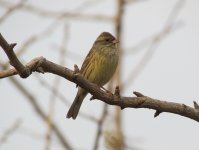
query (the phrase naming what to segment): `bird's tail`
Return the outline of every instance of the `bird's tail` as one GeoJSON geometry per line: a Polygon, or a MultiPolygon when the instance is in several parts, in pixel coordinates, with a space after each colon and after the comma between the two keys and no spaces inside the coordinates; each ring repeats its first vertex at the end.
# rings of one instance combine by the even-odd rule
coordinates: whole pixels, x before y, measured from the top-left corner
{"type": "Polygon", "coordinates": [[[86,97],[87,93],[86,91],[81,88],[80,89],[79,87],[78,92],[70,108],[69,109],[69,110],[66,117],[69,118],[73,117],[71,118],[76,119],[77,116],[82,103],[84,98],[86,97]]]}

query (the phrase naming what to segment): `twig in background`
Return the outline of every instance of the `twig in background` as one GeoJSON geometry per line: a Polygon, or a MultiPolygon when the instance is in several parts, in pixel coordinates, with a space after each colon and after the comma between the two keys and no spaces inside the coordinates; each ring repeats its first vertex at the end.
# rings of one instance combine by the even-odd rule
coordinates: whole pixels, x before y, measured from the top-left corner
{"type": "MultiPolygon", "coordinates": [[[[29,128],[21,126],[17,131],[17,133],[22,135],[26,136],[32,140],[38,141],[40,142],[45,140],[45,137],[43,133],[41,133],[36,129],[29,128]]],[[[60,145],[58,140],[54,140],[53,142],[52,149],[55,147],[56,149],[60,149],[61,147],[61,145],[60,145]]]]}
{"type": "MultiPolygon", "coordinates": [[[[26,88],[18,81],[14,78],[9,78],[12,82],[23,95],[26,96],[27,100],[29,100],[35,110],[40,117],[45,121],[47,119],[47,115],[44,113],[42,109],[37,102],[35,97],[29,92],[28,92],[27,88],[26,88]]],[[[21,65],[23,69],[21,69],[18,67],[16,68],[20,75],[21,73],[22,75],[24,68],[26,71],[26,69],[31,71],[29,72],[32,72],[31,67],[25,66],[21,64],[21,63],[16,56],[13,50],[13,46],[12,48],[10,43],[9,45],[6,40],[2,37],[4,36],[0,36],[0,45],[3,49],[9,58],[11,59],[10,62],[15,62],[15,66],[21,65]],[[21,70],[22,72],[22,73],[20,72],[21,70]]],[[[65,138],[65,136],[63,136],[61,132],[54,122],[52,122],[52,128],[54,132],[55,132],[57,136],[60,141],[60,142],[65,148],[71,150],[69,149],[73,149],[72,148],[65,138]]],[[[33,67],[35,67],[40,64],[35,61],[34,60],[34,65],[37,65],[33,67]]],[[[38,67],[38,69],[42,72],[43,72],[42,68],[38,67]]]]}
{"type": "MultiPolygon", "coordinates": [[[[174,22],[182,7],[183,7],[184,1],[180,0],[179,0],[171,11],[162,31],[154,37],[152,41],[150,46],[141,60],[135,68],[130,72],[128,77],[127,77],[126,81],[123,82],[120,86],[121,86],[125,89],[132,85],[135,80],[144,69],[147,65],[148,63],[151,59],[157,49],[157,48],[162,41],[168,34],[169,33],[178,27],[174,22]],[[124,86],[125,84],[125,88],[124,86]],[[130,83],[132,84],[129,84],[130,83]]],[[[179,25],[181,24],[176,24],[179,25]]]]}
{"type": "MultiPolygon", "coordinates": [[[[25,5],[21,5],[24,6],[19,8],[21,9],[25,9],[28,11],[33,11],[33,13],[41,13],[39,14],[40,16],[45,15],[43,16],[47,15],[51,16],[55,15],[55,17],[54,21],[50,24],[41,32],[37,34],[33,35],[27,39],[21,47],[17,50],[16,54],[18,57],[22,55],[27,49],[28,48],[38,41],[44,39],[44,37],[46,37],[54,31],[62,24],[62,20],[66,18],[67,17],[73,18],[78,17],[83,17],[82,19],[88,18],[93,19],[100,20],[104,21],[103,18],[106,20],[114,20],[114,18],[108,17],[110,18],[106,18],[106,16],[96,15],[83,15],[81,12],[80,14],[68,12],[62,12],[53,13],[50,11],[45,12],[45,10],[38,8],[37,8],[33,6],[25,5]]],[[[77,10],[80,8],[80,10],[88,7],[89,5],[86,7],[83,2],[83,5],[78,6],[78,7],[74,9],[77,10]]],[[[6,6],[9,5],[7,2],[1,2],[2,4],[6,6]]],[[[8,66],[8,63],[6,63],[6,66],[8,66]]]]}
{"type": "MultiPolygon", "coordinates": [[[[85,6],[84,3],[77,7],[73,10],[67,11],[60,11],[58,12],[49,10],[45,10],[35,6],[29,5],[22,5],[24,6],[19,9],[24,10],[30,12],[41,17],[51,17],[55,18],[59,20],[62,18],[74,19],[77,20],[77,19],[84,20],[84,21],[87,20],[107,22],[114,22],[116,18],[109,16],[97,14],[84,14],[81,12],[76,12],[80,10],[80,11],[93,5],[92,1],[88,2],[84,2],[87,3],[92,3],[92,4],[85,6]]],[[[10,4],[6,2],[1,2],[2,5],[7,6],[10,4]]]]}
{"type": "MultiPolygon", "coordinates": [[[[82,58],[82,56],[78,53],[75,52],[71,50],[69,50],[71,51],[67,50],[67,59],[70,60],[68,59],[74,60],[75,58],[76,61],[80,61],[82,58]]],[[[52,51],[54,52],[58,52],[62,49],[64,48],[62,47],[61,47],[55,43],[56,44],[52,43],[54,44],[51,44],[52,51]]]]}
{"type": "Polygon", "coordinates": [[[0,138],[0,146],[7,141],[10,136],[16,132],[16,130],[18,130],[22,122],[21,119],[17,119],[9,128],[4,131],[4,133],[0,138]]]}
{"type": "MultiPolygon", "coordinates": [[[[33,35],[26,40],[22,46],[18,49],[17,48],[16,55],[19,57],[23,55],[27,50],[28,48],[40,40],[41,40],[48,36],[60,26],[58,25],[61,25],[57,19],[56,21],[51,24],[41,32],[37,34],[33,35]]],[[[9,65],[9,62],[8,62],[4,64],[4,65],[6,69],[9,65]]]]}
{"type": "Polygon", "coordinates": [[[35,140],[44,140],[45,136],[44,138],[43,134],[39,133],[36,128],[34,131],[31,127],[30,129],[26,127],[21,126],[18,130],[18,133],[21,134],[25,135],[35,140]]]}
{"type": "Polygon", "coordinates": [[[177,22],[171,26],[170,26],[169,30],[166,31],[169,33],[165,33],[165,30],[160,31],[159,33],[155,33],[155,34],[142,40],[133,46],[129,48],[126,48],[124,52],[122,53],[125,55],[133,55],[143,50],[151,45],[156,38],[157,40],[159,36],[160,38],[161,34],[163,37],[163,35],[165,36],[170,33],[181,27],[182,27],[183,23],[179,21],[180,22],[177,22]]]}
{"type": "Polygon", "coordinates": [[[123,82],[120,86],[122,86],[124,90],[125,90],[134,83],[134,82],[139,75],[147,65],[150,60],[151,60],[153,55],[154,55],[156,51],[158,46],[160,45],[163,40],[167,36],[177,29],[175,25],[174,25],[170,27],[169,30],[167,28],[165,29],[154,37],[151,43],[151,44],[142,58],[137,65],[129,74],[127,78],[123,82]]]}
{"type": "MultiPolygon", "coordinates": [[[[39,74],[35,74],[35,76],[39,82],[42,86],[46,87],[46,89],[52,92],[56,91],[55,90],[55,87],[52,86],[38,75],[39,74]]],[[[72,104],[65,98],[65,95],[64,95],[58,91],[57,96],[57,97],[64,105],[69,106],[72,104]]],[[[80,117],[82,117],[90,121],[95,122],[99,122],[97,121],[99,120],[94,117],[90,115],[86,114],[82,112],[79,113],[80,117]]]]}
{"type": "Polygon", "coordinates": [[[107,107],[108,109],[107,104],[104,104],[103,109],[103,111],[101,116],[98,122],[97,121],[97,126],[98,126],[95,138],[94,143],[93,150],[98,150],[99,148],[100,137],[102,134],[102,130],[103,124],[107,115],[107,107]]]}
{"type": "MultiPolygon", "coordinates": [[[[22,0],[16,4],[10,6],[10,4],[6,11],[0,18],[0,25],[4,20],[5,22],[5,18],[6,20],[9,16],[10,15],[14,13],[15,11],[19,10],[19,8],[23,7],[24,3],[28,0],[22,0]]],[[[0,4],[2,3],[4,2],[0,2],[0,4]]]]}
{"type": "MultiPolygon", "coordinates": [[[[38,115],[43,121],[46,121],[47,117],[47,116],[44,112],[41,107],[38,103],[35,97],[27,90],[28,88],[24,86],[18,81],[14,78],[10,77],[9,79],[13,84],[19,91],[20,92],[26,97],[26,101],[27,99],[31,104],[33,107],[35,111],[38,115]]],[[[53,121],[52,123],[52,127],[53,131],[59,140],[59,141],[65,149],[71,150],[73,149],[69,142],[68,141],[65,136],[67,135],[63,135],[58,126],[53,121]]]]}
{"type": "Polygon", "coordinates": [[[125,0],[125,4],[128,4],[138,2],[145,2],[149,0],[125,0]]]}
{"type": "MultiPolygon", "coordinates": [[[[121,145],[123,145],[123,137],[120,136],[121,134],[118,135],[116,130],[114,129],[110,130],[104,131],[104,137],[106,150],[121,150],[121,145]]],[[[123,147],[124,149],[122,150],[126,149],[124,148],[125,144],[123,147]]]]}
{"type": "MultiPolygon", "coordinates": [[[[117,0],[117,7],[116,16],[115,27],[116,35],[117,39],[121,42],[118,43],[119,53],[119,55],[120,57],[118,66],[115,74],[116,74],[114,78],[116,83],[116,85],[120,85],[121,83],[122,71],[121,67],[122,68],[123,55],[122,56],[123,52],[122,38],[123,26],[123,22],[124,12],[125,0],[117,0]]],[[[121,109],[119,107],[115,107],[114,119],[116,132],[115,137],[116,135],[119,140],[120,138],[120,143],[118,140],[117,150],[123,150],[124,148],[124,143],[125,139],[124,138],[124,134],[122,130],[122,118],[121,109]]],[[[121,91],[124,89],[120,89],[121,91]]]]}
{"type": "Polygon", "coordinates": [[[88,0],[86,1],[82,1],[84,2],[79,5],[81,6],[78,6],[74,9],[73,10],[74,12],[79,11],[77,12],[81,12],[87,9],[95,7],[93,6],[103,2],[104,1],[106,0],[99,0],[101,1],[97,0],[88,0]]]}
{"type": "MultiPolygon", "coordinates": [[[[46,142],[45,149],[48,150],[50,150],[51,141],[52,137],[52,123],[55,111],[56,102],[57,94],[58,96],[59,87],[61,79],[57,75],[54,80],[54,84],[53,82],[54,87],[55,87],[53,92],[51,93],[50,98],[49,111],[48,116],[46,122],[47,120],[47,125],[46,142]]],[[[59,51],[60,53],[59,58],[60,62],[59,63],[64,66],[65,66],[66,49],[65,47],[68,41],[69,36],[68,29],[69,31],[67,23],[65,26],[64,24],[63,35],[63,36],[61,44],[61,48],[63,48],[59,51]]]]}

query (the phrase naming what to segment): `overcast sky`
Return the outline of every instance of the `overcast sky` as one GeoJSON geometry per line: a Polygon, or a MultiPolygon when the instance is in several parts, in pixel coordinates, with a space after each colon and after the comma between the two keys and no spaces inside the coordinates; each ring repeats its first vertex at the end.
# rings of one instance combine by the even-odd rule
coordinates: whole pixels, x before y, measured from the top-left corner
{"type": "MultiPolygon", "coordinates": [[[[132,49],[141,41],[159,33],[163,30],[170,14],[177,1],[175,0],[147,0],[142,2],[130,3],[126,5],[124,14],[122,39],[121,43],[124,49],[124,55],[122,65],[122,81],[125,85],[122,95],[127,96],[132,96],[132,91],[138,91],[153,98],[180,103],[193,106],[193,100],[199,102],[199,71],[198,67],[199,61],[199,1],[193,0],[185,1],[174,21],[176,28],[165,36],[160,38],[160,41],[156,44],[148,42],[144,42],[139,49],[132,49]],[[147,62],[138,74],[132,74],[136,67],[140,64],[141,60],[147,62]],[[142,59],[148,51],[151,51],[146,59],[142,59]],[[131,75],[136,80],[130,80],[131,75]]],[[[126,141],[128,145],[135,146],[145,150],[188,150],[198,150],[199,146],[198,142],[199,136],[199,125],[196,121],[176,115],[167,113],[163,113],[157,118],[153,119],[154,110],[142,109],[125,109],[122,111],[123,119],[123,128],[126,141]]],[[[27,50],[20,58],[23,62],[27,62],[36,57],[42,56],[56,63],[60,63],[60,57],[58,51],[58,46],[62,44],[63,30],[64,26],[68,27],[68,37],[65,46],[67,50],[65,62],[65,66],[72,69],[74,64],[80,66],[84,58],[90,49],[94,41],[99,34],[104,31],[108,31],[115,35],[114,24],[108,21],[94,21],[83,19],[73,19],[65,18],[64,21],[57,21],[53,32],[42,38],[27,48],[27,50]]],[[[37,115],[30,104],[9,79],[2,79],[0,82],[0,136],[18,119],[22,120],[20,128],[4,143],[0,145],[0,149],[5,150],[18,149],[43,150],[45,146],[45,141],[46,125],[37,115]],[[35,133],[31,137],[26,131],[35,133]]],[[[0,31],[8,42],[17,42],[16,52],[30,36],[36,35],[45,30],[55,19],[48,16],[44,17],[22,10],[24,11],[17,11],[4,20],[0,25],[0,31]]],[[[64,105],[61,101],[57,101],[55,112],[55,121],[74,147],[78,149],[91,149],[93,144],[96,128],[95,124],[80,117],[74,121],[66,119],[65,115],[68,110],[68,106],[64,105]]],[[[79,0],[75,1],[69,0],[65,1],[36,0],[25,3],[47,10],[80,12],[87,14],[103,14],[109,16],[113,16],[116,12],[116,5],[114,0],[104,0],[101,2],[96,0],[97,5],[88,2],[87,7],[80,7],[83,2],[79,0]]],[[[21,83],[33,94],[46,112],[48,112],[49,106],[49,98],[52,94],[45,87],[41,86],[36,77],[37,73],[24,80],[16,76],[14,77],[21,83]]],[[[102,102],[98,101],[89,101],[90,94],[88,95],[81,109],[82,112],[98,117],[102,110],[102,102]]],[[[63,94],[71,104],[77,91],[74,84],[61,78],[59,92],[63,94]]],[[[39,76],[52,85],[55,77],[54,75],[46,74],[39,76]]],[[[62,148],[57,141],[54,135],[52,149],[62,148]]],[[[6,62],[7,58],[3,51],[0,49],[0,62],[6,62]]],[[[0,5],[0,17],[7,11],[0,5]]],[[[110,121],[106,121],[105,128],[112,128],[110,121]]],[[[100,149],[104,149],[103,140],[100,149]]]]}

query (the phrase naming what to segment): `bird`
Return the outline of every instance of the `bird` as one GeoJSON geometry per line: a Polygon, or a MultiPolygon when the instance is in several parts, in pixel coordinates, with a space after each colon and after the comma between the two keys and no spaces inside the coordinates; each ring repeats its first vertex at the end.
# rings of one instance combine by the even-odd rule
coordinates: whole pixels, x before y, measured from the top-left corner
{"type": "MultiPolygon", "coordinates": [[[[115,72],[117,68],[119,60],[119,55],[118,42],[119,42],[111,33],[107,32],[102,32],[97,38],[92,46],[92,47],[84,60],[80,70],[79,73],[83,78],[101,87],[104,85],[111,79],[115,72]]],[[[78,90],[75,98],[66,116],[68,118],[76,119],[77,116],[82,103],[84,99],[88,93],[84,88],[78,87],[78,90]]]]}

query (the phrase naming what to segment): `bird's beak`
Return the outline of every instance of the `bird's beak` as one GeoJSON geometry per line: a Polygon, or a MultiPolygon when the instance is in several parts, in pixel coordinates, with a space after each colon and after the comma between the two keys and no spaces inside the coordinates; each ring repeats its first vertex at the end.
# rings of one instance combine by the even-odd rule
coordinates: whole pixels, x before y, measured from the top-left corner
{"type": "Polygon", "coordinates": [[[116,40],[116,39],[111,42],[115,44],[120,42],[118,41],[120,40],[116,40]]]}

